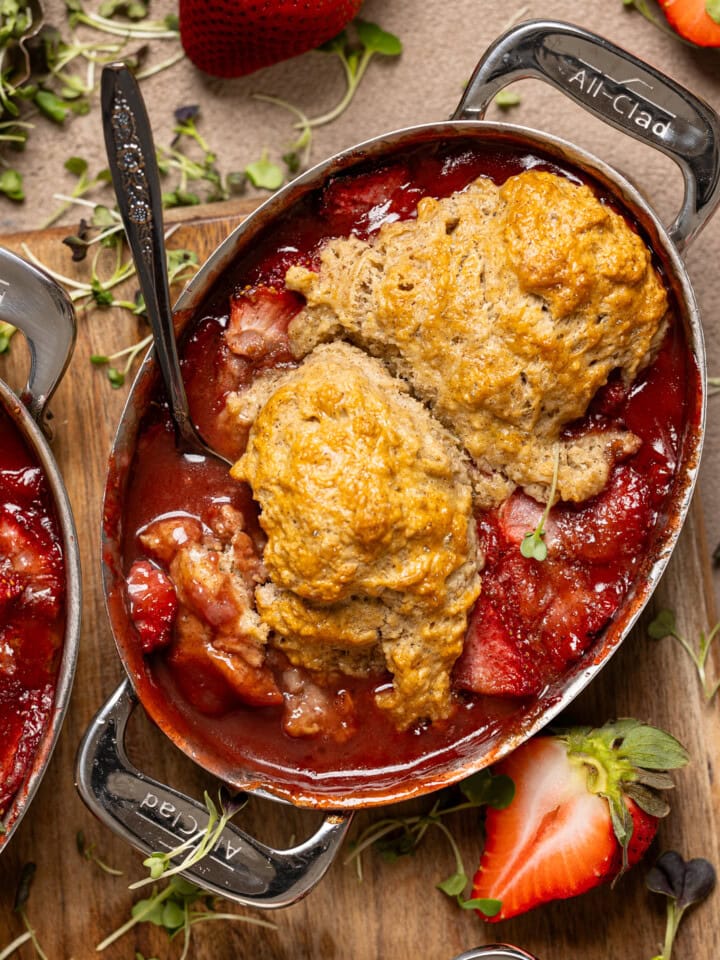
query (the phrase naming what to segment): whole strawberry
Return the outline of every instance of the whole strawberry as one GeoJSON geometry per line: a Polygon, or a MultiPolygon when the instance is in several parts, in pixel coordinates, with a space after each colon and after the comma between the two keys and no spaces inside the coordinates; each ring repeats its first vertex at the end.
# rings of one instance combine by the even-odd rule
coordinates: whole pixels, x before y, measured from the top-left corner
{"type": "Polygon", "coordinates": [[[318,47],[338,34],[359,10],[362,0],[179,0],[179,24],[182,44],[189,59],[200,69],[214,76],[225,78],[245,76],[259,69],[318,47]]]}
{"type": "Polygon", "coordinates": [[[503,907],[489,922],[510,918],[548,901],[575,896],[607,881],[615,879],[642,856],[656,835],[659,818],[669,813],[669,806],[657,791],[674,786],[666,771],[683,766],[689,757],[679,743],[670,734],[628,718],[596,728],[574,728],[552,736],[539,736],[527,742],[493,768],[493,772],[511,777],[516,787],[512,802],[504,809],[487,809],[485,847],[473,886],[472,898],[500,900],[503,907]]]}

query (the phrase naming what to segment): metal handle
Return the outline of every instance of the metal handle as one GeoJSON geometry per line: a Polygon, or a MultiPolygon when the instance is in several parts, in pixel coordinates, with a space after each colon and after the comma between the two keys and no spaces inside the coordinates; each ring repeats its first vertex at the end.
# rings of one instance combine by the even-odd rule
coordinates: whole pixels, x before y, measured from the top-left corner
{"type": "Polygon", "coordinates": [[[668,231],[678,248],[683,249],[703,227],[720,201],[720,118],[709,105],[657,70],[606,40],[575,26],[559,22],[535,20],[518,25],[501,37],[485,52],[452,119],[482,119],[489,104],[500,89],[515,80],[532,77],[546,81],[605,122],[670,156],[681,168],[686,186],[682,209],[668,231]]]}
{"type": "Polygon", "coordinates": [[[76,324],[74,308],[68,296],[57,283],[40,270],[9,251],[0,247],[0,319],[18,328],[26,337],[30,352],[30,370],[22,398],[34,420],[41,426],[45,408],[68,365],[76,338],[76,324]]]}
{"type": "Polygon", "coordinates": [[[454,960],[536,960],[536,958],[521,949],[508,944],[492,944],[468,950],[455,957],[454,960]]]}
{"type": "Polygon", "coordinates": [[[155,349],[176,426],[188,449],[206,456],[207,450],[197,434],[191,420],[185,390],[179,372],[179,364],[168,284],[166,254],[163,232],[162,195],[152,132],[144,102],[137,83],[129,69],[122,63],[108,65],[102,70],[101,103],[107,155],[119,209],[136,268],[139,285],[144,297],[148,318],[153,329],[155,349]]]}
{"type": "MultiPolygon", "coordinates": [[[[127,723],[136,703],[129,681],[125,680],[94,718],[79,748],[76,764],[76,786],[84,802],[99,819],[138,849],[146,853],[173,849],[207,824],[208,813],[203,805],[177,791],[146,776],[131,763],[125,751],[124,740],[127,723]]],[[[276,850],[261,843],[229,823],[213,851],[183,875],[204,889],[245,905],[268,909],[288,906],[307,894],[323,877],[343,842],[352,814],[328,813],[317,831],[304,842],[285,850],[276,850]]]]}

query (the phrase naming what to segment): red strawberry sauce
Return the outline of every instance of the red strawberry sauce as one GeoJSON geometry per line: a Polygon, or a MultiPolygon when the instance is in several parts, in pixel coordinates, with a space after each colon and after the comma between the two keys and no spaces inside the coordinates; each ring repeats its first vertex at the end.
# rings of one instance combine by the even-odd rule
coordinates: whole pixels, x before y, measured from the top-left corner
{"type": "MultiPolygon", "coordinates": [[[[397,733],[371,700],[379,681],[343,680],[338,687],[350,692],[358,721],[356,734],[343,744],[321,737],[309,740],[289,737],[281,731],[279,708],[251,708],[235,702],[218,715],[204,715],[186,699],[189,678],[174,675],[160,651],[145,660],[160,713],[169,710],[171,721],[228,762],[271,771],[276,780],[310,784],[321,773],[329,791],[342,790],[351,774],[365,779],[370,771],[387,770],[388,781],[399,778],[395,765],[429,766],[440,750],[447,757],[465,752],[477,737],[489,737],[502,721],[521,714],[532,700],[592,648],[604,628],[612,621],[636,578],[642,576],[653,540],[662,530],[680,452],[684,427],[698,384],[698,375],[679,324],[674,322],[656,361],[628,390],[614,378],[597,395],[584,421],[570,426],[568,432],[626,426],[644,441],[639,452],[616,467],[603,494],[581,505],[560,504],[552,510],[546,529],[548,556],[544,562],[523,558],[518,547],[523,535],[536,525],[543,508],[518,492],[497,511],[477,513],[477,525],[486,563],[482,576],[482,593],[471,618],[465,652],[456,670],[458,708],[448,721],[405,733],[397,733]],[[500,696],[479,695],[467,689],[479,680],[500,696]]],[[[293,362],[282,353],[260,362],[231,356],[222,340],[232,294],[249,286],[283,287],[284,274],[291,263],[313,264],[328,237],[346,235],[371,236],[385,221],[412,217],[422,196],[447,196],[483,174],[500,184],[509,176],[538,165],[578,180],[578,175],[543,158],[498,147],[491,154],[465,140],[446,147],[422,146],[389,164],[331,180],[324,190],[305,198],[218,283],[192,325],[184,347],[184,371],[194,417],[205,437],[230,456],[238,455],[218,419],[226,394],[247,384],[264,364],[293,362]]],[[[135,533],[154,518],[172,509],[198,513],[215,498],[244,499],[236,484],[218,476],[215,468],[184,467],[176,457],[162,404],[153,404],[140,441],[141,454],[131,470],[126,506],[124,555],[126,570],[143,553],[135,533]],[[168,482],[154,483],[157,476],[168,476],[168,482]]]]}
{"type": "Polygon", "coordinates": [[[0,816],[26,775],[52,708],[64,628],[64,566],[59,528],[44,474],[6,413],[0,409],[0,816]]]}

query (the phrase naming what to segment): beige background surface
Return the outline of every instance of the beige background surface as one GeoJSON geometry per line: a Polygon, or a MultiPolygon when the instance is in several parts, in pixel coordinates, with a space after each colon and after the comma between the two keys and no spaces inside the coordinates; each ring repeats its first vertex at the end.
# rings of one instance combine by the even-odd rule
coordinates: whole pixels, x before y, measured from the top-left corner
{"type": "MultiPolygon", "coordinates": [[[[619,0],[579,3],[575,0],[512,0],[507,4],[481,0],[366,0],[361,14],[399,35],[405,46],[401,58],[373,60],[353,104],[339,120],[316,131],[311,158],[315,162],[355,142],[403,125],[447,117],[453,110],[477,60],[487,44],[511,22],[532,17],[561,18],[597,31],[663,70],[720,109],[720,51],[695,50],[657,29],[619,0]]],[[[259,157],[265,146],[278,161],[292,137],[291,118],[285,111],[252,99],[254,92],[286,98],[314,117],[336,103],[343,91],[342,69],[336,58],[313,51],[241,79],[223,82],[202,76],[187,60],[143,82],[158,145],[170,144],[174,108],[196,102],[201,109],[200,129],[217,153],[220,171],[238,170],[259,157]]],[[[526,81],[517,85],[523,102],[503,117],[571,139],[624,172],[641,187],[666,222],[670,222],[682,198],[682,178],[670,159],[606,127],[542,84],[526,81]]],[[[88,116],[74,118],[60,129],[39,117],[25,153],[16,160],[25,177],[27,201],[19,206],[0,198],[0,233],[39,226],[58,205],[52,194],[73,185],[62,169],[64,160],[75,153],[87,159],[92,173],[105,166],[97,99],[88,116]]],[[[720,376],[720,218],[718,214],[687,253],[687,264],[704,320],[710,373],[720,376]]],[[[710,401],[705,456],[699,482],[705,503],[710,546],[720,542],[720,441],[718,398],[710,401]]],[[[45,0],[46,19],[67,33],[63,0],[45,0]]],[[[176,41],[152,44],[151,62],[163,61],[178,50],[176,41]]],[[[153,0],[152,15],[158,17],[177,7],[171,0],[153,0]]],[[[95,0],[86,0],[89,10],[97,7],[95,0]]]]}

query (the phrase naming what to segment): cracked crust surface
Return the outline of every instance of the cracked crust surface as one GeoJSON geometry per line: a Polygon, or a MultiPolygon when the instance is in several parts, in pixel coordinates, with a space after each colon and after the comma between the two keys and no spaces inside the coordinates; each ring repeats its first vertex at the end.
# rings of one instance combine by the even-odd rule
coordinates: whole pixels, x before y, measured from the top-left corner
{"type": "Polygon", "coordinates": [[[468,612],[479,592],[479,561],[468,464],[456,441],[407,391],[406,384],[391,377],[381,363],[346,343],[318,347],[299,368],[258,384],[229,402],[228,409],[243,423],[254,417],[245,453],[231,470],[233,476],[249,483],[262,511],[260,520],[268,539],[262,559],[271,580],[256,590],[257,609],[263,621],[275,632],[271,641],[285,652],[293,664],[324,673],[338,671],[363,676],[385,665],[393,675],[393,688],[379,695],[378,702],[402,729],[419,719],[440,719],[451,710],[450,672],[463,646],[468,612]]]}
{"type": "Polygon", "coordinates": [[[418,206],[417,219],[385,224],[371,241],[352,237],[330,240],[323,250],[318,273],[296,266],[287,271],[286,286],[305,295],[306,307],[289,324],[290,344],[296,356],[304,356],[319,343],[345,338],[382,359],[462,442],[479,468],[475,489],[480,507],[496,506],[519,485],[537,499],[547,498],[556,450],[559,445],[559,497],[581,502],[603,489],[614,461],[637,450],[639,440],[627,431],[614,430],[564,438],[564,427],[583,416],[594,394],[617,369],[628,384],[653,358],[667,326],[667,296],[644,243],[621,216],[599,201],[588,187],[540,170],[513,176],[500,189],[484,177],[446,199],[423,198],[418,206]]]}

